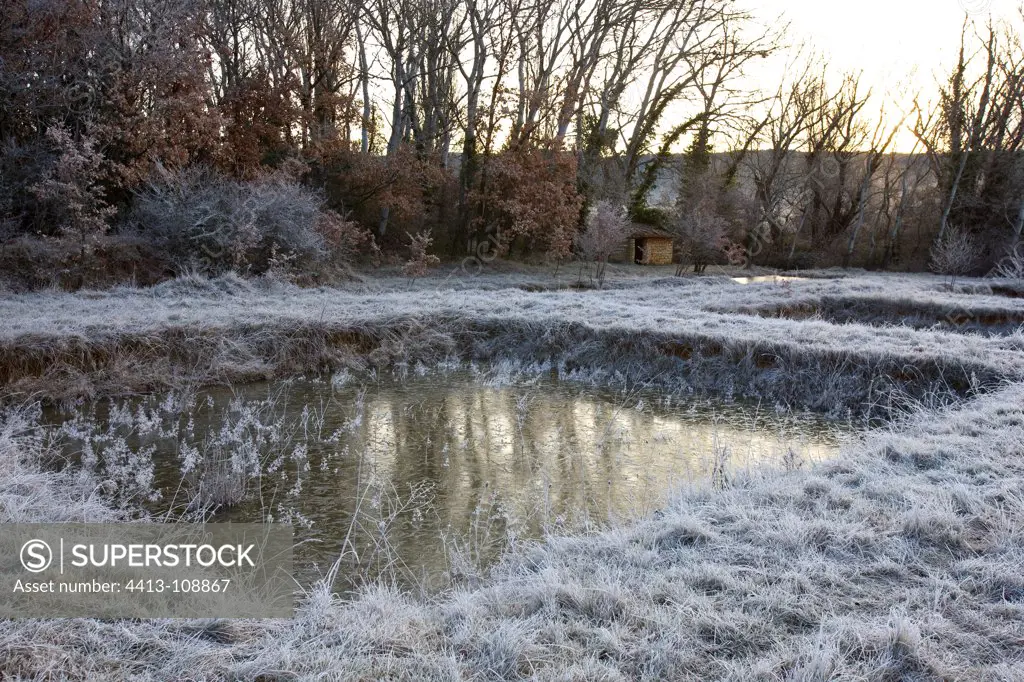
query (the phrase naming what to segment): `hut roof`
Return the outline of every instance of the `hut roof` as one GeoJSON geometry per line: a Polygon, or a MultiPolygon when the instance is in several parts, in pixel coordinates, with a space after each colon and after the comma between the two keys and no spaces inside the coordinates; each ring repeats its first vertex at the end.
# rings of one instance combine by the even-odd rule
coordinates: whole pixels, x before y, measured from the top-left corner
{"type": "Polygon", "coordinates": [[[664,230],[647,225],[637,224],[633,224],[630,234],[630,238],[635,239],[657,238],[664,239],[674,239],[674,235],[664,230]]]}

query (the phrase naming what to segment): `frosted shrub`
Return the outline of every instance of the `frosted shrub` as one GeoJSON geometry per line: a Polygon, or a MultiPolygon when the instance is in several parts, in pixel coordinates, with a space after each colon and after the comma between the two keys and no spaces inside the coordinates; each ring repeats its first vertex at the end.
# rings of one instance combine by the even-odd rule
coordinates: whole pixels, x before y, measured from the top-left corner
{"type": "Polygon", "coordinates": [[[1024,242],[1013,245],[1006,254],[995,266],[989,274],[990,277],[1012,279],[1024,279],[1024,242]]]}
{"type": "Polygon", "coordinates": [[[100,489],[108,500],[122,506],[136,507],[143,501],[156,501],[161,497],[155,485],[154,445],[140,445],[133,425],[111,420],[105,430],[99,428],[99,423],[84,414],[78,414],[74,419],[64,424],[54,435],[75,444],[75,448],[80,454],[83,472],[100,483],[100,489]]]}
{"type": "Polygon", "coordinates": [[[596,263],[596,274],[599,286],[603,286],[608,258],[622,247],[629,234],[630,225],[624,211],[607,201],[602,200],[595,205],[588,216],[586,229],[576,239],[576,248],[584,261],[596,263]]]}
{"type": "MultiPolygon", "coordinates": [[[[174,507],[184,497],[191,511],[202,513],[215,508],[235,505],[243,501],[264,474],[278,470],[288,462],[300,474],[308,470],[308,454],[304,447],[293,444],[296,431],[302,424],[288,422],[274,399],[258,400],[232,399],[228,405],[219,408],[210,398],[198,404],[194,393],[169,393],[163,398],[152,396],[139,402],[112,402],[105,418],[99,416],[94,408],[76,408],[51,436],[69,455],[77,455],[84,473],[101,483],[103,496],[123,508],[137,508],[143,501],[156,502],[162,498],[156,475],[156,453],[170,449],[176,451],[180,483],[169,503],[174,507]],[[197,414],[204,420],[209,417],[219,427],[206,433],[197,432],[195,418],[197,414]]],[[[318,413],[313,410],[308,421],[315,422],[318,413]]]]}
{"type": "Polygon", "coordinates": [[[46,221],[56,228],[61,237],[70,241],[78,247],[80,259],[86,258],[106,231],[114,210],[106,201],[101,184],[103,156],[95,149],[95,140],[86,136],[76,140],[64,126],[54,126],[47,130],[46,136],[55,153],[53,161],[40,181],[29,188],[45,212],[46,221]]]}
{"type": "Polygon", "coordinates": [[[952,285],[957,276],[966,274],[976,267],[980,257],[980,250],[970,236],[959,230],[949,230],[941,239],[936,241],[931,250],[931,268],[934,272],[950,276],[952,285]]]}
{"type": "MultiPolygon", "coordinates": [[[[689,261],[693,266],[695,274],[702,274],[708,265],[721,259],[730,245],[728,237],[728,222],[710,206],[702,205],[680,214],[676,228],[676,232],[680,238],[680,243],[684,261],[689,261]]],[[[683,263],[677,269],[677,275],[682,275],[683,263]]]]}
{"type": "Polygon", "coordinates": [[[440,263],[438,256],[427,253],[434,240],[428,231],[424,230],[416,234],[409,234],[409,245],[410,257],[403,267],[403,274],[413,279],[426,275],[429,268],[440,263]]]}
{"type": "Polygon", "coordinates": [[[231,270],[262,273],[274,265],[286,264],[296,268],[308,263],[326,260],[331,253],[345,252],[343,247],[361,236],[352,225],[324,207],[322,197],[283,172],[264,175],[252,181],[238,181],[201,167],[191,167],[173,172],[161,167],[137,198],[132,222],[138,231],[165,251],[179,271],[194,267],[211,274],[231,270]]]}

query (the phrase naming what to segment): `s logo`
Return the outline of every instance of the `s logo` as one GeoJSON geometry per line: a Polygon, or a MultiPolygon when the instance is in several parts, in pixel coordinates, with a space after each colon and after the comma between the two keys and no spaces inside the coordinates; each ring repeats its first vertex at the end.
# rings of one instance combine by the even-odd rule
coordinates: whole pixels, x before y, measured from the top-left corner
{"type": "Polygon", "coordinates": [[[36,539],[27,541],[22,547],[20,554],[21,563],[26,570],[33,573],[38,573],[46,570],[52,562],[52,550],[46,542],[36,539]]]}

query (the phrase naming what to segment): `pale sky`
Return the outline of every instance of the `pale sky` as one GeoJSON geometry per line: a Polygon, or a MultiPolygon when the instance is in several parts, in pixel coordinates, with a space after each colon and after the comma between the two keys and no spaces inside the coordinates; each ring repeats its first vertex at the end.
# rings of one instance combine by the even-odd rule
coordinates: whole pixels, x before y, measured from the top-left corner
{"type": "MultiPolygon", "coordinates": [[[[956,55],[965,14],[969,15],[983,26],[990,15],[997,20],[1016,17],[1021,0],[844,0],[840,2],[812,0],[741,0],[740,4],[750,8],[765,20],[783,14],[792,27],[786,41],[795,45],[804,39],[830,59],[836,72],[863,70],[862,84],[870,87],[880,95],[887,93],[894,97],[903,91],[902,105],[908,108],[915,92],[921,92],[926,98],[934,93],[936,72],[946,73],[956,55]]],[[[899,146],[905,150],[912,142],[912,136],[904,135],[899,146]]]]}

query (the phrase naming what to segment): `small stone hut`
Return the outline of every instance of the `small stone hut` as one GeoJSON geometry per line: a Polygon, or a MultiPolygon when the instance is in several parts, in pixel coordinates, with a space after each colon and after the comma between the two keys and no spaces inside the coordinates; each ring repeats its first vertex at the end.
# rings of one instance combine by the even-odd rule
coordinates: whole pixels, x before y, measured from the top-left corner
{"type": "Polygon", "coordinates": [[[669,232],[645,225],[634,224],[630,236],[610,260],[616,262],[633,263],[647,265],[670,265],[673,261],[673,254],[674,236],[669,232]]]}

